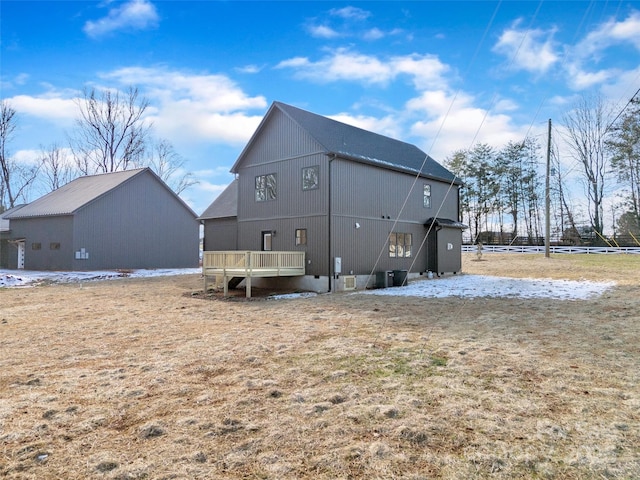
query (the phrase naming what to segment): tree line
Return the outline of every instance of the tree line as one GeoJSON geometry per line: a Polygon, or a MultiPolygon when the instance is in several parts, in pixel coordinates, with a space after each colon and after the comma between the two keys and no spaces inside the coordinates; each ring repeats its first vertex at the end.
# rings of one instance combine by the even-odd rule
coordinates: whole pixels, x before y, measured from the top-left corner
{"type": "Polygon", "coordinates": [[[543,146],[538,138],[531,137],[496,148],[487,144],[477,144],[470,149],[456,151],[445,160],[444,164],[464,182],[460,195],[461,220],[469,225],[470,240],[474,242],[517,243],[539,244],[547,233],[557,243],[572,244],[588,243],[616,245],[622,237],[625,243],[640,246],[640,100],[636,98],[639,91],[614,118],[612,110],[600,96],[584,96],[563,117],[560,127],[554,130],[559,137],[543,146]],[[583,188],[582,209],[575,206],[566,178],[570,172],[562,170],[560,146],[567,151],[561,152],[573,161],[573,169],[577,169],[583,188]],[[551,232],[545,232],[544,221],[546,194],[546,172],[541,174],[541,168],[548,160],[550,165],[549,196],[551,232]],[[605,202],[608,198],[612,206],[612,236],[605,236],[605,202]]]}
{"type": "Polygon", "coordinates": [[[40,148],[40,153],[36,161],[30,163],[18,162],[10,152],[10,144],[19,127],[18,114],[7,99],[0,100],[0,213],[28,200],[30,188],[38,181],[46,191],[52,191],[80,176],[107,173],[143,167],[149,167],[178,194],[197,183],[192,174],[184,169],[186,160],[176,152],[169,140],[155,137],[151,123],[146,119],[145,114],[149,106],[149,101],[140,95],[137,88],[131,87],[126,91],[85,89],[81,98],[76,100],[78,111],[73,130],[69,133],[65,143],[56,143],[40,148]]]}

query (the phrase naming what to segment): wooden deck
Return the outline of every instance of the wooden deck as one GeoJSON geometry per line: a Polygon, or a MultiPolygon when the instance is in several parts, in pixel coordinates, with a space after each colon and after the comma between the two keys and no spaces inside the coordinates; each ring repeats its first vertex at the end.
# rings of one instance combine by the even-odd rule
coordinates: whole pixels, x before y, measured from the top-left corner
{"type": "Polygon", "coordinates": [[[305,276],[305,252],[277,251],[204,251],[202,264],[204,281],[204,288],[206,293],[209,285],[209,281],[212,277],[221,278],[224,286],[224,295],[228,297],[228,289],[229,281],[235,277],[242,277],[246,279],[246,296],[251,298],[251,278],[256,277],[305,276]]]}

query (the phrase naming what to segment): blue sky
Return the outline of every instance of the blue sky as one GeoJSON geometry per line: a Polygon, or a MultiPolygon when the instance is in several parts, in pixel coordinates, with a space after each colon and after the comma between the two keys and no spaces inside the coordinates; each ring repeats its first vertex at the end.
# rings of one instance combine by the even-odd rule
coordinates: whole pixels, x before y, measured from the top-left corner
{"type": "Polygon", "coordinates": [[[1,98],[9,100],[19,115],[19,129],[10,147],[18,161],[31,161],[42,148],[56,142],[64,145],[78,111],[74,101],[85,87],[123,88],[136,85],[151,103],[147,114],[157,136],[170,141],[200,182],[182,196],[199,214],[233,178],[227,173],[273,100],[280,101],[415,144],[441,162],[456,150],[484,141],[498,148],[529,135],[544,135],[549,117],[557,123],[581,93],[597,91],[621,109],[640,86],[640,1],[452,1],[366,2],[300,1],[292,2],[124,0],[103,2],[3,0],[0,4],[1,28],[1,98]]]}

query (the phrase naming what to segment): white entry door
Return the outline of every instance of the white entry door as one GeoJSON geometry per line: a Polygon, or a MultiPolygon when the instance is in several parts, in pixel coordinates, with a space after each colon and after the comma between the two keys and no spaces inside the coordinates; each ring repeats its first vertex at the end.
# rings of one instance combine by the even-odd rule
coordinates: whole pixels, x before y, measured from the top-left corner
{"type": "Polygon", "coordinates": [[[270,231],[263,231],[262,234],[262,250],[265,251],[271,251],[272,249],[272,232],[270,231]]]}
{"type": "Polygon", "coordinates": [[[25,251],[25,241],[18,241],[17,244],[18,249],[17,268],[20,269],[24,269],[25,251]]]}

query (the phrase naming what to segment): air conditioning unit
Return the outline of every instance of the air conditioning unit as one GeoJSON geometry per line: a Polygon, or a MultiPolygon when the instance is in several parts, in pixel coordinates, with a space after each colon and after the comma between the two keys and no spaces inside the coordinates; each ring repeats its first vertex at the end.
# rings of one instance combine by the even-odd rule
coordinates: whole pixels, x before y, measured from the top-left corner
{"type": "Polygon", "coordinates": [[[350,276],[343,276],[343,290],[347,291],[352,290],[356,290],[356,278],[355,274],[350,276]]]}

